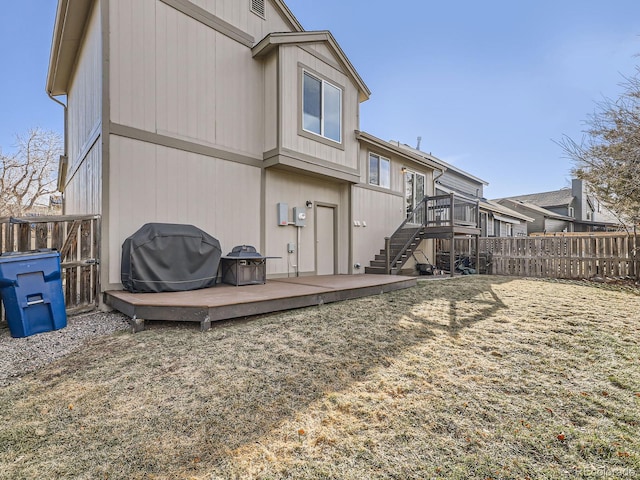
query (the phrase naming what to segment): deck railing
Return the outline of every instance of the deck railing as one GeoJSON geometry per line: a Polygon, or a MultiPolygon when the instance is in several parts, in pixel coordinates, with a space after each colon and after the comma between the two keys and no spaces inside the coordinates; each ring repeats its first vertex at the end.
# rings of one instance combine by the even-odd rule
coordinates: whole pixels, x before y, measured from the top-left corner
{"type": "Polygon", "coordinates": [[[478,201],[469,199],[453,194],[428,197],[424,198],[426,216],[424,224],[427,227],[454,226],[462,226],[477,227],[478,223],[478,201]]]}
{"type": "Polygon", "coordinates": [[[416,234],[423,228],[440,227],[453,227],[457,226],[470,227],[478,227],[479,202],[452,193],[447,195],[429,196],[424,197],[408,215],[404,222],[397,229],[391,237],[385,238],[386,263],[386,269],[389,274],[415,239],[411,237],[406,239],[404,245],[396,250],[392,250],[391,245],[392,239],[401,237],[401,233],[411,230],[415,230],[416,234]]]}
{"type": "Polygon", "coordinates": [[[474,227],[478,227],[478,217],[479,203],[477,200],[473,200],[453,194],[448,195],[428,196],[423,198],[413,210],[409,212],[407,218],[395,232],[398,232],[406,228],[412,228],[418,225],[429,227],[465,226],[474,227]]]}

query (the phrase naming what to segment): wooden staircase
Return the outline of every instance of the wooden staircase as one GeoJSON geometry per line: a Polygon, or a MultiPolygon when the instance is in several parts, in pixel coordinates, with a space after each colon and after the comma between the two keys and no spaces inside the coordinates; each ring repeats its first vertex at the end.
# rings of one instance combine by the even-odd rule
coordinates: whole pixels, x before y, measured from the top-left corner
{"type": "Polygon", "coordinates": [[[370,266],[365,267],[365,273],[370,274],[398,274],[402,267],[415,251],[424,237],[425,233],[425,228],[421,225],[419,226],[406,226],[397,230],[391,237],[385,240],[385,248],[380,250],[380,253],[376,255],[374,260],[370,261],[370,266]]]}
{"type": "MultiPolygon", "coordinates": [[[[365,269],[365,273],[372,274],[398,274],[409,258],[413,255],[423,239],[428,238],[448,238],[452,240],[458,235],[475,236],[476,240],[480,234],[479,223],[479,201],[461,197],[452,193],[448,195],[439,195],[431,197],[424,197],[408,215],[391,237],[385,238],[385,248],[380,251],[365,269]]],[[[454,267],[451,261],[451,271],[453,276],[454,267]]]]}

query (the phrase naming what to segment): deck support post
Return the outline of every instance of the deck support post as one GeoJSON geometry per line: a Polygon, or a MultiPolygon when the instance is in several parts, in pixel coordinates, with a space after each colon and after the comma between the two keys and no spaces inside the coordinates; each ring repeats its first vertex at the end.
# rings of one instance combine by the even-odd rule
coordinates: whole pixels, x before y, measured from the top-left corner
{"type": "Polygon", "coordinates": [[[455,272],[455,236],[452,232],[450,239],[450,276],[454,278],[455,272]]]}
{"type": "Polygon", "coordinates": [[[477,235],[475,236],[476,252],[475,259],[476,273],[480,275],[480,237],[481,236],[477,235]]]}
{"type": "Polygon", "coordinates": [[[207,316],[200,322],[200,326],[201,332],[205,332],[209,330],[211,327],[211,319],[209,315],[205,315],[207,316]]]}
{"type": "Polygon", "coordinates": [[[391,273],[391,268],[390,263],[391,261],[390,256],[391,252],[390,243],[390,237],[385,237],[385,260],[386,264],[385,266],[386,274],[390,275],[391,273]]]}
{"type": "Polygon", "coordinates": [[[134,315],[129,321],[131,328],[131,333],[137,333],[145,330],[144,322],[144,319],[141,319],[134,315]]]}

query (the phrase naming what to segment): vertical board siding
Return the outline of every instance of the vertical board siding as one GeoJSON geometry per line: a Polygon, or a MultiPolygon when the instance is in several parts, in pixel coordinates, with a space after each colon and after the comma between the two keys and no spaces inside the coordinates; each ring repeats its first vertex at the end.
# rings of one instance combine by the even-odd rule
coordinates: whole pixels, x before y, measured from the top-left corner
{"type": "Polygon", "coordinates": [[[268,33],[275,32],[286,32],[291,31],[291,27],[284,20],[268,0],[265,1],[265,17],[264,19],[250,11],[250,0],[190,0],[196,5],[200,7],[243,31],[248,33],[254,37],[256,42],[265,37],[268,33]]]}
{"type": "Polygon", "coordinates": [[[277,55],[272,55],[264,60],[264,147],[264,151],[267,152],[276,148],[278,144],[278,140],[277,136],[278,132],[278,87],[277,83],[278,79],[278,59],[277,55]]]}
{"type": "Polygon", "coordinates": [[[95,132],[99,131],[101,118],[102,80],[100,10],[98,1],[92,11],[85,33],[84,42],[78,57],[77,64],[68,95],[68,150],[69,162],[68,171],[70,175],[84,160],[84,156],[95,139],[95,132]]]}
{"type": "MultiPolygon", "coordinates": [[[[345,186],[300,175],[274,170],[266,170],[265,210],[265,225],[266,243],[263,254],[282,258],[270,260],[267,264],[267,273],[273,275],[284,275],[295,272],[296,254],[291,255],[287,253],[287,243],[296,243],[297,237],[296,226],[279,226],[277,220],[277,203],[287,203],[289,208],[289,219],[293,221],[292,212],[294,207],[305,207],[306,201],[311,200],[315,206],[318,202],[337,206],[336,215],[338,215],[338,273],[348,273],[348,232],[347,225],[349,212],[345,186]]],[[[307,274],[316,272],[315,257],[315,221],[313,208],[304,208],[307,215],[305,227],[301,227],[300,258],[300,272],[307,274]]]]}
{"type": "Polygon", "coordinates": [[[392,234],[405,219],[403,198],[365,188],[353,187],[353,222],[360,222],[361,227],[351,226],[353,234],[353,262],[361,264],[362,268],[355,273],[364,273],[364,269],[380,250],[384,248],[384,239],[392,234]],[[366,222],[366,227],[362,227],[362,222],[366,222]]]}
{"type": "MultiPolygon", "coordinates": [[[[264,109],[263,65],[252,58],[250,49],[158,0],[112,0],[110,12],[112,29],[110,37],[111,49],[110,67],[111,77],[111,114],[112,122],[207,145],[214,146],[260,158],[264,149],[263,113],[264,109]]],[[[242,19],[231,12],[250,7],[248,2],[217,2],[210,5],[200,5],[213,13],[220,7],[238,22],[242,19]]]]}
{"type": "Polygon", "coordinates": [[[282,146],[287,149],[350,168],[356,169],[358,160],[357,149],[357,141],[353,132],[358,129],[358,91],[351,81],[345,74],[320,60],[297,46],[288,46],[280,48],[281,76],[281,91],[285,93],[281,99],[282,111],[282,146]],[[343,88],[343,120],[342,131],[343,137],[342,148],[333,147],[312,139],[298,135],[300,121],[301,74],[299,70],[299,62],[313,71],[325,77],[330,81],[343,88]]]}
{"type": "Polygon", "coordinates": [[[111,222],[109,233],[109,250],[105,268],[109,269],[109,283],[113,288],[118,286],[120,279],[120,252],[123,241],[147,222],[156,222],[192,224],[206,231],[218,239],[225,254],[235,245],[244,244],[260,245],[260,211],[261,169],[250,166],[116,136],[111,136],[111,161],[110,182],[112,190],[109,207],[110,215],[118,221],[111,222]]]}
{"type": "Polygon", "coordinates": [[[126,0],[110,0],[110,76],[111,118],[113,122],[155,132],[156,101],[156,56],[154,52],[156,48],[156,0],[137,0],[133,2],[126,0]]]}
{"type": "Polygon", "coordinates": [[[102,185],[101,180],[102,176],[101,167],[102,158],[101,151],[101,142],[97,141],[87,155],[84,161],[74,173],[67,183],[65,194],[65,213],[70,214],[102,214],[102,185]]]}
{"type": "MultiPolygon", "coordinates": [[[[6,218],[0,219],[0,253],[19,251],[25,252],[46,248],[59,250],[61,258],[61,273],[66,309],[70,313],[93,309],[97,307],[99,299],[99,261],[100,257],[98,240],[100,233],[100,217],[96,215],[86,216],[24,217],[11,219],[6,218]]],[[[0,302],[0,322],[6,321],[3,304],[0,302]]]]}
{"type": "MultiPolygon", "coordinates": [[[[155,106],[157,113],[155,129],[158,133],[243,153],[261,158],[264,144],[263,117],[263,65],[252,58],[251,50],[205,25],[162,3],[156,2],[156,53],[155,72],[151,75],[155,80],[155,106]]],[[[120,102],[124,103],[128,100],[121,97],[120,102]]]]}

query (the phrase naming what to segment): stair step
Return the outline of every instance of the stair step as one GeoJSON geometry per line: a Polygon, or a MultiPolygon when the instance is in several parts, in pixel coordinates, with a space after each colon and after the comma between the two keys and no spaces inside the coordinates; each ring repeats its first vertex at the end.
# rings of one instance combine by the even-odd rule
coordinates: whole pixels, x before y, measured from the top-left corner
{"type": "MultiPolygon", "coordinates": [[[[426,232],[425,227],[420,228],[409,228],[403,229],[395,233],[389,240],[389,250],[390,260],[399,257],[392,269],[392,274],[397,274],[400,269],[408,259],[416,250],[426,232]]],[[[365,267],[365,273],[378,273],[382,274],[386,273],[387,255],[386,249],[383,248],[370,263],[370,267],[365,267]]]]}
{"type": "Polygon", "coordinates": [[[368,274],[386,274],[386,269],[383,267],[365,267],[365,273],[368,274]]]}
{"type": "MultiPolygon", "coordinates": [[[[368,274],[387,274],[386,269],[383,267],[365,267],[365,273],[368,274]]],[[[398,270],[397,268],[393,268],[392,270],[391,268],[391,274],[393,275],[397,274],[398,270]]]]}

